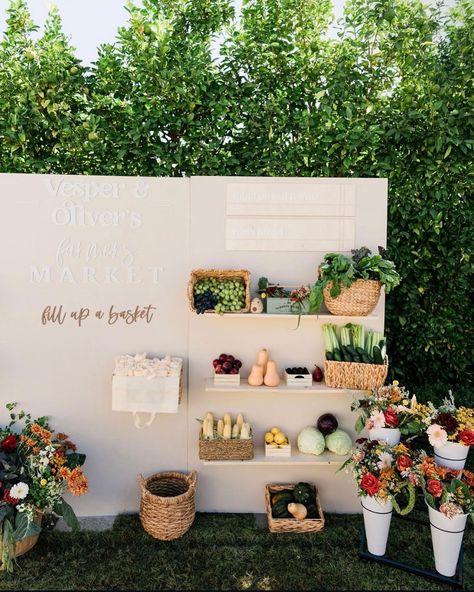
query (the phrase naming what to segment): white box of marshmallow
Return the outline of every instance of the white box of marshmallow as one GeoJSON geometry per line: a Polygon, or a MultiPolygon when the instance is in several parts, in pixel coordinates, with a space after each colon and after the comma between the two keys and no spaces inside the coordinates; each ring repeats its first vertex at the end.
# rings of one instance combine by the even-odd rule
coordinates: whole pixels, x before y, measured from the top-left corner
{"type": "Polygon", "coordinates": [[[174,357],[168,355],[163,358],[148,358],[146,352],[134,355],[122,355],[115,358],[115,368],[112,381],[112,410],[140,413],[177,413],[182,393],[182,382],[183,362],[182,358],[174,357]]]}

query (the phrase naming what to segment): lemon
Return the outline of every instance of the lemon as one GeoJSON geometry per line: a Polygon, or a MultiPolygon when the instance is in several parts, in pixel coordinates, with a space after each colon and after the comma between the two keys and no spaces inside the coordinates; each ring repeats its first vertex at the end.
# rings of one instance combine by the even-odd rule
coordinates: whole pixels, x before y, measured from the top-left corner
{"type": "Polygon", "coordinates": [[[278,432],[274,437],[274,441],[278,444],[284,444],[286,441],[286,437],[284,433],[280,432],[278,432]]]}
{"type": "Polygon", "coordinates": [[[271,432],[267,432],[265,435],[265,442],[268,444],[272,443],[274,440],[274,436],[271,432]]]}
{"type": "Polygon", "coordinates": [[[271,428],[270,432],[274,435],[281,432],[280,428],[276,427],[272,427],[274,428],[271,428]]]}

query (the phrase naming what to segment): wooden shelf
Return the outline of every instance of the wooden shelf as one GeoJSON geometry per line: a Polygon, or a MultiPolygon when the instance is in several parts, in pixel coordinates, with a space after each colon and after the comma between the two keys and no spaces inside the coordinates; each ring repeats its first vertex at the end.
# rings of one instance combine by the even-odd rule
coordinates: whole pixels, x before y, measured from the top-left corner
{"type": "Polygon", "coordinates": [[[320,455],[315,455],[303,454],[297,451],[292,451],[291,457],[266,457],[264,447],[254,447],[254,459],[243,461],[234,460],[212,461],[202,461],[204,465],[221,466],[242,466],[246,465],[253,466],[309,466],[313,465],[326,466],[341,466],[347,457],[339,455],[326,451],[320,455]]]}
{"type": "Polygon", "coordinates": [[[224,393],[259,393],[272,395],[279,394],[288,394],[295,395],[302,394],[309,395],[330,394],[339,395],[341,394],[353,396],[354,393],[360,395],[361,391],[327,387],[324,382],[318,383],[313,382],[312,386],[301,387],[293,386],[288,386],[283,382],[276,387],[271,387],[263,386],[257,387],[249,385],[246,379],[241,381],[240,385],[215,385],[213,378],[207,378],[205,382],[205,392],[224,393]]]}
{"type": "MultiPolygon", "coordinates": [[[[265,318],[278,319],[293,319],[298,322],[298,314],[279,314],[257,313],[225,313],[222,315],[215,313],[204,313],[204,316],[208,317],[227,318],[257,318],[261,319],[265,318]]],[[[345,316],[333,315],[328,312],[323,312],[318,315],[312,314],[299,315],[301,320],[313,319],[325,322],[329,320],[337,321],[339,319],[359,320],[370,319],[379,319],[379,314],[373,314],[365,316],[345,316]]]]}

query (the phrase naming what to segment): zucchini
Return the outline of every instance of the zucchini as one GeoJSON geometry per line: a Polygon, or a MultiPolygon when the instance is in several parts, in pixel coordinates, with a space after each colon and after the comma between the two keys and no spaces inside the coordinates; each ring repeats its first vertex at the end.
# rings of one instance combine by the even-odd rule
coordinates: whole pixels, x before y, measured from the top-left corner
{"type": "Polygon", "coordinates": [[[349,345],[350,346],[346,346],[346,348],[352,357],[354,360],[354,358],[358,358],[359,356],[358,352],[356,350],[353,346],[349,345]]]}
{"type": "Polygon", "coordinates": [[[380,348],[378,346],[374,346],[373,351],[373,356],[375,365],[376,364],[382,365],[383,363],[383,359],[382,357],[380,348]]]}
{"type": "Polygon", "coordinates": [[[326,360],[334,361],[332,360],[334,360],[334,356],[332,351],[326,351],[326,360]]]}
{"type": "Polygon", "coordinates": [[[365,363],[372,364],[373,362],[372,360],[367,353],[364,353],[364,355],[360,357],[362,357],[362,362],[365,363]]]}
{"type": "Polygon", "coordinates": [[[352,357],[347,347],[348,346],[341,346],[341,351],[343,358],[345,362],[353,362],[352,357]]]}
{"type": "Polygon", "coordinates": [[[337,348],[333,349],[334,361],[342,361],[341,351],[337,348]]]}

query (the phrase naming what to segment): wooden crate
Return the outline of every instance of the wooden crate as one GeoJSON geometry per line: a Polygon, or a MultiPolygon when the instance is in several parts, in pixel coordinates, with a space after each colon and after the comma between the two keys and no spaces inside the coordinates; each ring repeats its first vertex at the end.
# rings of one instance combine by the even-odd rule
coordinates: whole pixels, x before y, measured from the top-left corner
{"type": "Polygon", "coordinates": [[[275,446],[265,443],[265,457],[291,457],[291,443],[287,444],[282,444],[275,446]]]}

